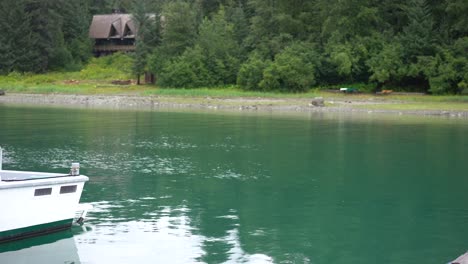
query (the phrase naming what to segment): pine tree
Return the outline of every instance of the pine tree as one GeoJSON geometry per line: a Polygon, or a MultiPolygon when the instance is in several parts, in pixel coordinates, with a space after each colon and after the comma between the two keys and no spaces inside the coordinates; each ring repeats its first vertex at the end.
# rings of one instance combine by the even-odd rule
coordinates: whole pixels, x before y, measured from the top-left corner
{"type": "Polygon", "coordinates": [[[197,14],[194,8],[191,4],[180,0],[170,1],[163,6],[162,14],[164,17],[162,40],[163,49],[165,54],[170,57],[177,56],[183,53],[187,47],[193,46],[197,36],[197,14]]]}
{"type": "Polygon", "coordinates": [[[63,1],[62,4],[61,13],[64,18],[62,28],[64,41],[66,48],[70,53],[73,58],[73,65],[78,66],[88,61],[91,55],[92,45],[91,47],[91,42],[88,36],[88,32],[91,19],[89,12],[88,0],[76,0],[72,1],[63,1]]]}
{"type": "Polygon", "coordinates": [[[148,13],[149,9],[150,10],[148,1],[134,1],[132,8],[133,10],[132,14],[132,18],[138,30],[136,38],[136,48],[134,56],[135,59],[132,71],[137,77],[137,84],[140,85],[140,75],[144,73],[146,69],[147,65],[147,58],[149,54],[150,46],[152,42],[151,35],[151,30],[155,28],[152,24],[155,24],[156,15],[148,13]]]}
{"type": "Polygon", "coordinates": [[[148,53],[147,51],[147,47],[144,42],[145,37],[147,30],[148,17],[146,11],[146,1],[141,1],[139,2],[135,1],[133,7],[132,18],[136,27],[138,29],[138,33],[136,37],[136,47],[134,59],[134,63],[132,68],[132,72],[137,76],[137,85],[140,85],[140,77],[144,72],[146,65],[146,58],[148,53]]]}
{"type": "Polygon", "coordinates": [[[31,15],[31,28],[35,33],[36,43],[35,48],[37,49],[39,56],[35,63],[36,65],[37,72],[45,72],[51,68],[57,69],[64,66],[67,62],[64,60],[71,60],[71,56],[67,51],[64,46],[62,27],[63,19],[58,11],[61,1],[45,0],[27,0],[26,10],[31,15]]]}
{"type": "Polygon", "coordinates": [[[446,12],[450,27],[449,29],[451,36],[455,39],[468,36],[468,1],[464,0],[447,0],[446,12]]]}
{"type": "Polygon", "coordinates": [[[406,11],[409,23],[403,28],[403,32],[400,38],[400,40],[403,46],[404,54],[404,60],[408,63],[416,63],[418,56],[432,55],[434,51],[434,42],[435,38],[433,36],[433,21],[431,11],[429,6],[425,0],[410,0],[408,4],[406,11]]]}
{"type": "Polygon", "coordinates": [[[206,58],[206,66],[212,74],[212,77],[218,85],[233,84],[236,82],[236,75],[240,66],[240,56],[241,50],[239,45],[234,36],[234,25],[227,21],[225,9],[222,5],[217,13],[213,15],[212,19],[205,18],[200,26],[197,44],[201,47],[205,54],[206,58]]]}
{"type": "Polygon", "coordinates": [[[37,43],[37,40],[31,26],[31,18],[25,10],[25,0],[5,0],[0,2],[0,28],[2,28],[2,34],[0,34],[0,73],[8,73],[12,71],[27,72],[35,71],[35,62],[38,56],[35,47],[37,43]]]}

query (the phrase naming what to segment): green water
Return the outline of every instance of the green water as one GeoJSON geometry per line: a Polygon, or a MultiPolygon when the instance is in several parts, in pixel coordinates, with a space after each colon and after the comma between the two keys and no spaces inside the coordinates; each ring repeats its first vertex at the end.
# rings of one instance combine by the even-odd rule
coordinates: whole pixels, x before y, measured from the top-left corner
{"type": "Polygon", "coordinates": [[[36,263],[184,263],[446,263],[468,250],[468,121],[413,118],[406,120],[376,117],[358,119],[344,116],[270,116],[266,114],[225,114],[109,111],[44,108],[22,108],[0,106],[0,144],[5,150],[4,169],[67,172],[71,161],[81,161],[81,172],[91,177],[82,196],[82,202],[92,203],[94,207],[85,225],[57,234],[0,245],[0,263],[33,258],[36,263]]]}

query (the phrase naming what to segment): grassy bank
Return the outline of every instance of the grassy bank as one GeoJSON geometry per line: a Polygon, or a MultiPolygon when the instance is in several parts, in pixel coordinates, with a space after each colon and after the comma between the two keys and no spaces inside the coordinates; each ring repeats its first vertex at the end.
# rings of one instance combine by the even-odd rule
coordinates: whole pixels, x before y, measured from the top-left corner
{"type": "Polygon", "coordinates": [[[368,93],[358,94],[349,94],[333,93],[318,89],[312,89],[306,93],[292,93],[245,91],[236,86],[215,88],[180,89],[160,88],[153,85],[136,85],[130,73],[131,62],[128,56],[117,55],[94,59],[81,71],[73,72],[58,72],[42,74],[23,74],[15,73],[5,76],[0,76],[0,88],[10,93],[55,94],[112,95],[129,95],[171,97],[181,101],[193,102],[200,98],[256,98],[261,99],[270,98],[287,100],[290,105],[299,104],[304,104],[303,100],[307,100],[316,97],[322,97],[329,102],[327,106],[337,106],[336,102],[345,102],[347,107],[372,109],[409,111],[416,110],[468,111],[468,96],[457,96],[449,95],[443,96],[421,95],[399,95],[395,94],[380,96],[368,93]],[[131,80],[129,84],[123,85],[113,84],[120,80],[131,80]]]}
{"type": "Polygon", "coordinates": [[[317,90],[313,90],[307,93],[295,94],[291,94],[275,92],[245,91],[237,87],[201,88],[191,89],[159,88],[154,85],[136,85],[134,81],[128,85],[120,85],[112,84],[113,81],[122,80],[130,80],[126,78],[119,79],[115,78],[111,79],[91,79],[81,78],[80,73],[49,73],[38,75],[18,75],[0,76],[0,89],[6,90],[7,92],[18,93],[47,94],[53,93],[64,94],[85,94],[122,95],[129,94],[133,95],[150,96],[192,97],[250,97],[273,98],[312,98],[322,94],[317,90]]]}

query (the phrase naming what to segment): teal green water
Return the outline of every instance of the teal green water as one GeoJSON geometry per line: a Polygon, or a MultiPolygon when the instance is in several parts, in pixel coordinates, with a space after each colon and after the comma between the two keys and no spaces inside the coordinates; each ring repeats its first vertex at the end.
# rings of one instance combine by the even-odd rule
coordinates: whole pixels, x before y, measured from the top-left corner
{"type": "Polygon", "coordinates": [[[190,113],[108,111],[50,108],[0,107],[0,144],[5,150],[4,169],[67,172],[71,161],[80,161],[82,173],[91,177],[82,196],[82,202],[92,203],[94,208],[84,226],[53,235],[20,241],[0,246],[0,263],[34,257],[34,263],[181,263],[445,263],[468,251],[468,122],[464,120],[373,118],[330,117],[318,115],[290,116],[190,113]]]}

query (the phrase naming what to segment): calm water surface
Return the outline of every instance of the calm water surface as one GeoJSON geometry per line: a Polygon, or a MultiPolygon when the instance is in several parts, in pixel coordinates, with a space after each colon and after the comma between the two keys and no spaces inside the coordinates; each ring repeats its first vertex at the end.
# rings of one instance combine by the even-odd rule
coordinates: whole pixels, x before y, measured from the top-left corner
{"type": "Polygon", "coordinates": [[[5,148],[4,169],[67,172],[71,161],[81,161],[81,172],[91,177],[82,196],[82,202],[93,203],[94,209],[83,227],[75,226],[71,231],[0,245],[0,263],[335,263],[446,263],[468,250],[468,122],[464,120],[437,120],[413,118],[409,120],[315,116],[288,117],[261,115],[112,111],[0,106],[0,145],[5,148]]]}

